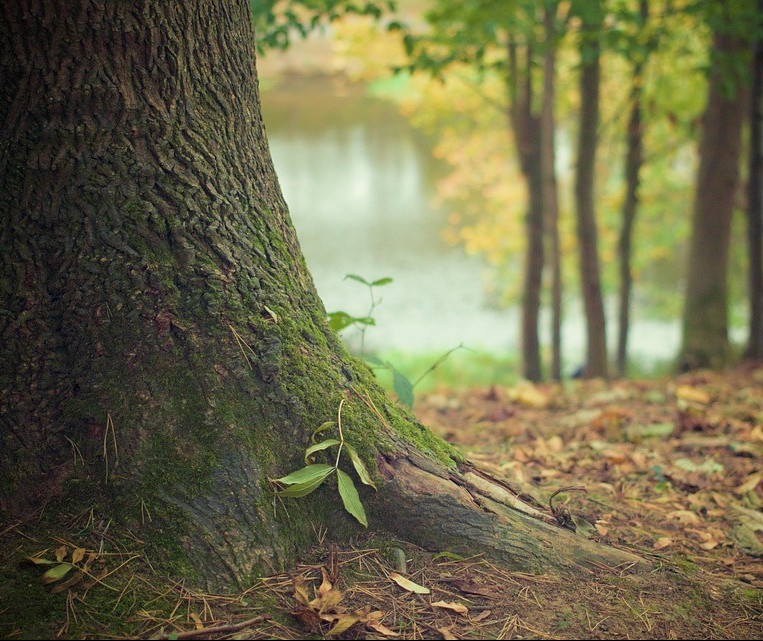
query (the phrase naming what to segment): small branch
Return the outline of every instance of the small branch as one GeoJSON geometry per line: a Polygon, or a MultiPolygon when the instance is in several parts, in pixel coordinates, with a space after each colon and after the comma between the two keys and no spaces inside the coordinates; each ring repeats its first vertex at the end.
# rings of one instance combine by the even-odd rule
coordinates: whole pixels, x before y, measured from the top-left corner
{"type": "Polygon", "coordinates": [[[177,633],[167,634],[152,638],[161,641],[165,641],[171,638],[180,640],[198,638],[213,634],[235,632],[255,624],[264,622],[270,619],[270,615],[264,614],[235,624],[231,624],[209,627],[177,633]]]}
{"type": "Polygon", "coordinates": [[[339,405],[338,412],[337,422],[338,426],[339,439],[340,441],[336,459],[335,466],[334,467],[338,468],[341,453],[344,443],[343,433],[342,430],[341,415],[342,407],[346,399],[342,398],[339,405]]]}

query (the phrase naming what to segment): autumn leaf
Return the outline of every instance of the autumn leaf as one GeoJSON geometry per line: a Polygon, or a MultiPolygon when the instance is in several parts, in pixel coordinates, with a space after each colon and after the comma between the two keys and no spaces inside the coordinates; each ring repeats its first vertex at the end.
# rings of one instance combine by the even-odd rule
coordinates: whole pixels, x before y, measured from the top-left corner
{"type": "Polygon", "coordinates": [[[427,588],[413,582],[397,573],[393,572],[388,575],[389,577],[402,588],[410,592],[421,594],[429,594],[430,590],[427,588]]]}
{"type": "Polygon", "coordinates": [[[437,602],[432,603],[432,606],[453,611],[465,617],[468,613],[468,608],[462,604],[454,602],[437,601],[437,602]]]}

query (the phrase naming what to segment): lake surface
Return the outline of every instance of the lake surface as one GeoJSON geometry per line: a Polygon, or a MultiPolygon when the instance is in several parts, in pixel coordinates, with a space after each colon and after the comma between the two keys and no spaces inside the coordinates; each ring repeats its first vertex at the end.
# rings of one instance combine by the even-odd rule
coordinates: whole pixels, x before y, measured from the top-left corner
{"type": "MultiPolygon", "coordinates": [[[[279,179],[310,270],[328,311],[343,310],[360,317],[368,312],[370,302],[367,288],[344,277],[352,272],[370,280],[391,276],[395,282],[375,290],[381,301],[373,313],[378,325],[366,331],[366,350],[444,351],[461,343],[471,348],[503,355],[517,352],[519,333],[518,309],[496,309],[490,305],[483,285],[488,268],[485,262],[445,243],[440,237],[448,214],[432,204],[437,181],[448,169],[431,155],[431,142],[409,124],[392,103],[365,95],[363,88],[330,78],[293,78],[262,92],[263,111],[271,150],[279,179]]],[[[636,320],[632,329],[631,353],[645,363],[671,358],[677,352],[680,336],[678,323],[636,320]]],[[[563,348],[567,372],[581,363],[585,350],[584,328],[579,308],[568,304],[563,334],[563,348]]],[[[345,331],[346,339],[358,341],[352,330],[345,331]]],[[[615,323],[610,323],[610,344],[615,337],[615,323]]]]}

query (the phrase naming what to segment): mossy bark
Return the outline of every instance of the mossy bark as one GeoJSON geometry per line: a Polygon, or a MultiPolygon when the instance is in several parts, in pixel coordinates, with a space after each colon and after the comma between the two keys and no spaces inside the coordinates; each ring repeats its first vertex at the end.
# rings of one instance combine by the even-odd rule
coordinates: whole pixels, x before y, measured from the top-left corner
{"type": "MultiPolygon", "coordinates": [[[[526,569],[571,566],[557,542],[573,536],[548,522],[550,515],[520,516],[502,485],[475,475],[458,454],[385,396],[366,367],[349,356],[325,324],[325,312],[306,269],[271,162],[260,112],[248,4],[197,0],[189,3],[15,0],[2,4],[0,25],[0,105],[2,161],[0,168],[0,284],[0,509],[7,520],[44,504],[64,514],[91,508],[125,526],[145,542],[154,560],[172,565],[197,585],[221,589],[246,585],[254,575],[282,567],[313,542],[319,524],[339,538],[358,531],[330,486],[287,504],[275,498],[271,480],[299,468],[314,428],[335,418],[342,397],[344,435],[370,467],[380,491],[360,491],[376,525],[433,547],[474,545],[526,569]],[[524,544],[503,545],[493,534],[524,544]]],[[[573,565],[591,558],[619,564],[631,556],[577,539],[583,551],[573,565]]]]}

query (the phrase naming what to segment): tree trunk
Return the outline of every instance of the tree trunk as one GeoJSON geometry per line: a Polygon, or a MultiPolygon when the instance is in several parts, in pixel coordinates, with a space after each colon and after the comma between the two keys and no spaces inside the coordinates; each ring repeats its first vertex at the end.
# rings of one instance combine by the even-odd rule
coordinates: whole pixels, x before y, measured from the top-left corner
{"type": "MultiPolygon", "coordinates": [[[[627,372],[627,350],[630,319],[630,305],[633,279],[631,270],[632,236],[639,200],[638,192],[640,171],[643,163],[643,134],[641,96],[642,91],[644,60],[639,57],[633,67],[633,83],[631,93],[631,110],[627,132],[627,147],[625,164],[626,193],[622,211],[622,223],[618,245],[620,266],[620,290],[618,320],[619,329],[617,351],[617,375],[623,378],[627,372]]],[[[642,27],[648,18],[648,0],[640,0],[640,15],[642,27]]]]}
{"type": "Polygon", "coordinates": [[[534,98],[532,73],[533,51],[531,46],[524,47],[524,69],[519,70],[516,47],[510,43],[510,76],[508,81],[510,86],[510,122],[514,132],[521,169],[527,185],[528,201],[526,216],[527,241],[522,308],[522,334],[521,338],[523,375],[527,380],[536,381],[542,380],[542,371],[540,351],[539,322],[544,256],[543,238],[544,234],[543,191],[540,142],[540,117],[532,111],[534,98]]]}
{"type": "Polygon", "coordinates": [[[357,449],[379,487],[378,493],[361,490],[373,527],[386,528],[422,546],[472,553],[484,552],[526,572],[643,561],[625,552],[594,544],[557,525],[548,511],[522,503],[506,485],[479,472],[384,394],[366,366],[350,358],[326,325],[325,311],[307,272],[273,168],[261,122],[248,3],[195,0],[184,3],[14,0],[4,2],[0,14],[0,68],[0,310],[0,507],[5,521],[45,504],[47,516],[65,518],[89,509],[142,540],[153,563],[207,589],[221,590],[250,585],[254,575],[284,567],[314,541],[314,526],[323,524],[337,539],[358,532],[357,524],[342,510],[335,488],[325,486],[301,500],[277,498],[270,481],[300,467],[315,428],[336,418],[343,398],[343,437],[357,449]]]}
{"type": "MultiPolygon", "coordinates": [[[[753,359],[763,359],[763,41],[759,34],[754,43],[752,65],[752,78],[750,108],[750,142],[748,200],[748,221],[749,281],[749,336],[745,357],[753,359]]],[[[758,10],[763,15],[763,0],[758,0],[758,10]]]]}
{"type": "Polygon", "coordinates": [[[595,164],[599,115],[600,65],[600,46],[596,37],[600,26],[598,22],[583,25],[585,33],[581,48],[580,93],[581,105],[580,110],[578,156],[575,191],[577,218],[577,233],[579,248],[581,285],[586,319],[587,341],[587,359],[584,371],[585,377],[607,377],[607,352],[604,308],[602,296],[598,250],[598,236],[594,200],[595,164]]]}
{"type": "Polygon", "coordinates": [[[554,113],[555,95],[555,74],[556,42],[557,34],[554,22],[557,5],[551,6],[546,4],[544,8],[544,25],[546,40],[546,47],[544,51],[543,92],[540,129],[542,171],[542,199],[549,250],[548,261],[551,273],[551,350],[552,354],[551,369],[551,377],[555,380],[561,380],[562,372],[561,349],[562,300],[561,248],[560,244],[558,192],[555,166],[556,162],[555,147],[555,117],[554,113]]]}
{"type": "Polygon", "coordinates": [[[683,317],[683,339],[678,365],[681,370],[703,367],[720,367],[729,359],[727,312],[727,268],[732,215],[737,184],[746,91],[742,83],[736,78],[731,98],[725,94],[729,78],[722,73],[722,69],[727,69],[729,57],[741,52],[741,42],[716,32],[713,39],[714,60],[710,79],[708,99],[702,122],[702,137],[699,150],[700,162],[697,179],[689,254],[687,287],[683,317]]]}

